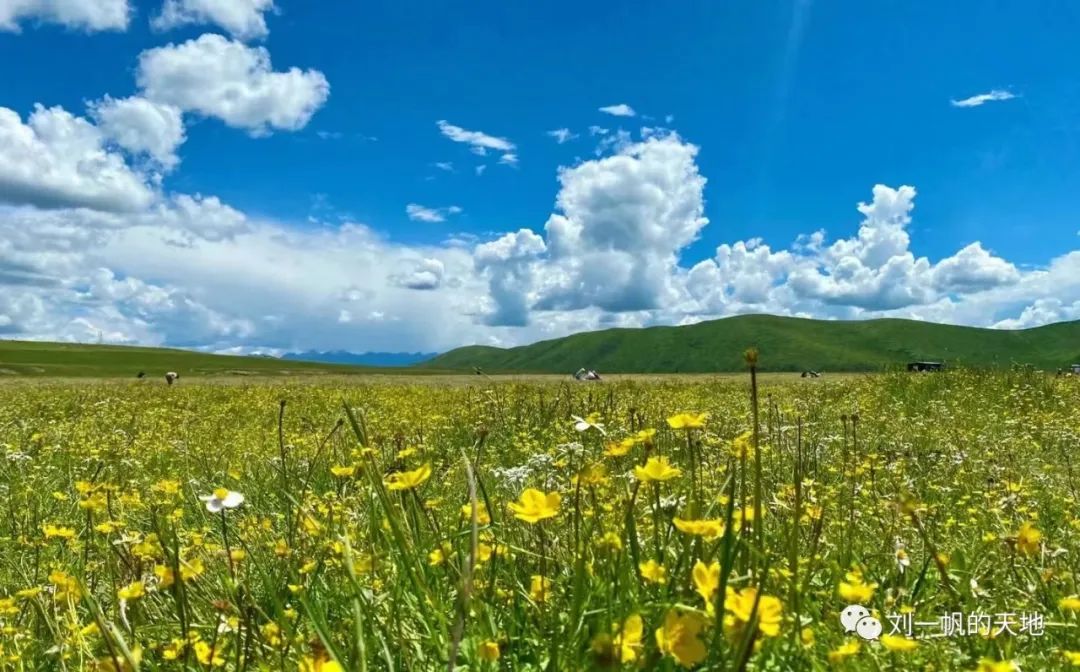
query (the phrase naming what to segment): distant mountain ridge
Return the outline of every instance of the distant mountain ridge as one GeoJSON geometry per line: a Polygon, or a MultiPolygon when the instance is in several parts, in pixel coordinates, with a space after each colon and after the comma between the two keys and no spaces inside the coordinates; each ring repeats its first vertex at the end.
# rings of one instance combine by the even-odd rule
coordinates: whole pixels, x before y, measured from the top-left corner
{"type": "Polygon", "coordinates": [[[1080,320],[1021,330],[1003,330],[949,325],[902,319],[880,319],[860,321],[833,321],[763,315],[742,315],[683,326],[630,329],[622,328],[582,333],[513,348],[470,346],[456,349],[419,364],[418,368],[469,370],[477,366],[487,372],[572,373],[582,366],[604,373],[691,373],[743,371],[743,351],[754,346],[760,350],[760,369],[767,371],[871,371],[916,360],[941,360],[948,364],[1001,368],[1024,363],[1052,371],[1080,361],[1080,320]]]}
{"type": "Polygon", "coordinates": [[[435,358],[439,353],[371,352],[357,353],[339,350],[337,351],[307,351],[286,353],[280,357],[284,360],[362,366],[395,367],[404,367],[413,365],[435,358]]]}

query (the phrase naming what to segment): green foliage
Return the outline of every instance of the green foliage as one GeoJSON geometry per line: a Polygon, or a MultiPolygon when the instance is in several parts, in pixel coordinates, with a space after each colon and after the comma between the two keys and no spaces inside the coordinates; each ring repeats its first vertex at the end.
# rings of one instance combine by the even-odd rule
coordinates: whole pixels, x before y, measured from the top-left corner
{"type": "Polygon", "coordinates": [[[478,366],[487,372],[508,371],[566,373],[585,366],[606,373],[692,373],[742,371],[747,367],[742,352],[753,346],[761,352],[763,371],[874,371],[916,360],[940,360],[955,366],[1006,368],[1021,363],[1052,370],[1080,360],[1080,321],[1055,324],[1027,330],[995,330],[895,319],[856,321],[830,321],[762,315],[745,315],[685,326],[636,329],[612,329],[578,334],[509,349],[480,346],[462,347],[423,363],[419,367],[463,370],[478,366]]]}

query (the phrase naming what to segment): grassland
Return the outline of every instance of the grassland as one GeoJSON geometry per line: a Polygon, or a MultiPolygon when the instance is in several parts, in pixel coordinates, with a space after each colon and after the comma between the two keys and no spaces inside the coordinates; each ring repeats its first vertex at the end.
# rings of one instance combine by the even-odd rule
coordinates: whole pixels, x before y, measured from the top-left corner
{"type": "Polygon", "coordinates": [[[0,388],[0,665],[19,670],[582,670],[1040,670],[1063,669],[1079,658],[1080,524],[1075,456],[1080,381],[1021,372],[954,372],[931,375],[893,374],[807,381],[762,376],[756,397],[746,376],[626,379],[597,385],[471,377],[446,386],[410,377],[370,384],[354,377],[192,382],[180,386],[49,382],[0,388]],[[870,642],[843,631],[838,614],[850,603],[863,604],[884,623],[886,636],[870,642]],[[891,616],[914,615],[914,636],[889,635],[891,616]],[[972,632],[942,634],[939,617],[959,613],[972,632]]]}
{"type": "Polygon", "coordinates": [[[1080,322],[1054,324],[1027,330],[994,330],[894,319],[858,321],[828,321],[761,315],[744,315],[684,326],[637,329],[613,329],[583,333],[509,349],[475,346],[456,349],[426,362],[421,367],[452,369],[479,367],[487,371],[571,372],[582,366],[603,372],[682,373],[744,370],[739,353],[751,346],[767,354],[768,371],[876,371],[915,360],[943,360],[954,366],[1005,368],[1017,364],[1052,370],[1080,361],[1080,322]]]}
{"type": "Polygon", "coordinates": [[[248,357],[210,354],[182,349],[0,340],[0,379],[17,377],[122,378],[134,378],[141,371],[158,380],[168,371],[178,372],[182,378],[197,377],[302,376],[385,374],[403,375],[411,371],[398,368],[385,369],[281,360],[269,357],[248,357]]]}

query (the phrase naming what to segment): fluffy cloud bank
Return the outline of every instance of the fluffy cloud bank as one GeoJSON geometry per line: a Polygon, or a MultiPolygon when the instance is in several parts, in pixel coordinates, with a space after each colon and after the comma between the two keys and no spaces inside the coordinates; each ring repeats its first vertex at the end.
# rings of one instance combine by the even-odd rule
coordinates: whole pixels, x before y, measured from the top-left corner
{"type": "MultiPolygon", "coordinates": [[[[674,133],[650,131],[640,140],[607,145],[607,154],[560,169],[552,213],[536,226],[478,240],[458,236],[443,245],[401,245],[359,222],[299,226],[246,215],[211,196],[166,193],[153,178],[174,153],[177,137],[170,110],[183,107],[143,93],[135,101],[104,99],[90,110],[97,124],[57,109],[39,108],[25,121],[9,110],[0,114],[0,185],[0,265],[0,331],[5,337],[152,343],[235,351],[304,349],[441,350],[467,343],[515,344],[598,327],[686,323],[746,312],[841,318],[895,316],[1016,329],[1080,316],[1080,251],[1062,255],[1043,268],[1023,270],[974,241],[936,262],[913,253],[910,230],[917,196],[915,187],[875,185],[854,209],[848,230],[835,238],[820,230],[780,244],[760,238],[722,243],[704,259],[686,260],[687,251],[708,225],[705,210],[706,179],[696,162],[700,149],[674,133]],[[114,129],[113,113],[146,121],[122,123],[125,134],[114,129]],[[20,168],[29,159],[43,162],[32,172],[20,168]]],[[[447,126],[448,138],[496,150],[501,138],[447,126]]]]}

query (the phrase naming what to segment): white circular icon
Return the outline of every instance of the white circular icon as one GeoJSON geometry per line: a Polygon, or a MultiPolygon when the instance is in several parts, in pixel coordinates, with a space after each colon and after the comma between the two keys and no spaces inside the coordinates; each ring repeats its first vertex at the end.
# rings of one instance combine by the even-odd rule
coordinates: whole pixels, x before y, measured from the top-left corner
{"type": "Polygon", "coordinates": [[[869,617],[870,613],[866,608],[859,605],[849,605],[840,613],[840,621],[844,628],[846,633],[851,633],[856,632],[858,621],[865,617],[869,617]]]}
{"type": "Polygon", "coordinates": [[[874,640],[878,639],[882,632],[882,625],[879,620],[871,616],[867,616],[859,620],[856,626],[857,633],[863,640],[874,640]]]}
{"type": "Polygon", "coordinates": [[[864,640],[877,640],[882,632],[882,624],[878,619],[871,616],[869,610],[860,605],[848,605],[840,614],[840,620],[846,633],[855,633],[864,640]]]}

